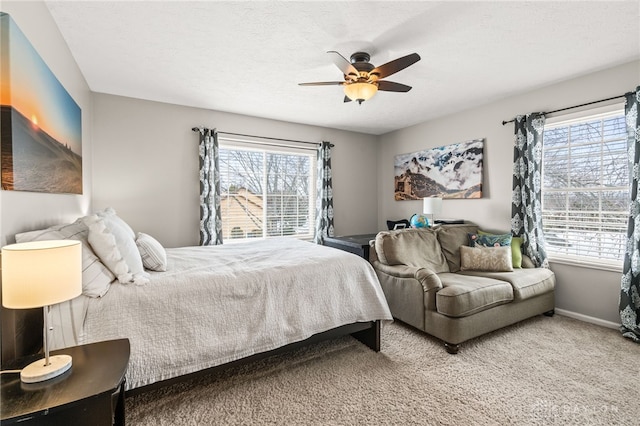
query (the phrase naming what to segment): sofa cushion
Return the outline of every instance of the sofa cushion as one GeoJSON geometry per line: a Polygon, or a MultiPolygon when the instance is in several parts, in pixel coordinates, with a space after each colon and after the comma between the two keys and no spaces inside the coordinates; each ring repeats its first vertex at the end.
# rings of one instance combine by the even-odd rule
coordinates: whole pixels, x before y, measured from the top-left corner
{"type": "Polygon", "coordinates": [[[471,224],[464,224],[460,225],[442,225],[436,228],[437,230],[437,236],[444,255],[448,264],[449,272],[456,272],[460,270],[460,252],[459,248],[462,246],[468,246],[468,234],[477,232],[479,226],[471,224]]]}
{"type": "Polygon", "coordinates": [[[488,272],[466,271],[461,271],[460,274],[471,275],[475,277],[481,277],[504,281],[508,283],[513,287],[514,299],[516,301],[526,300],[555,290],[555,275],[551,270],[544,268],[524,268],[522,269],[515,269],[511,272],[488,272]]]}
{"type": "Polygon", "coordinates": [[[472,247],[460,246],[461,264],[461,271],[469,270],[480,271],[506,272],[513,270],[512,263],[512,255],[510,246],[502,247],[484,247],[480,246],[472,247]]]}
{"type": "Polygon", "coordinates": [[[436,233],[432,228],[427,229],[407,229],[395,231],[383,231],[378,233],[375,240],[375,248],[379,261],[388,265],[405,265],[409,266],[429,269],[437,273],[449,271],[447,262],[442,252],[436,233]]]}
{"type": "Polygon", "coordinates": [[[465,275],[457,273],[443,273],[439,275],[444,288],[440,290],[436,293],[436,308],[439,313],[452,317],[464,317],[490,308],[494,306],[508,303],[514,300],[513,287],[507,282],[479,276],[465,275]]]}

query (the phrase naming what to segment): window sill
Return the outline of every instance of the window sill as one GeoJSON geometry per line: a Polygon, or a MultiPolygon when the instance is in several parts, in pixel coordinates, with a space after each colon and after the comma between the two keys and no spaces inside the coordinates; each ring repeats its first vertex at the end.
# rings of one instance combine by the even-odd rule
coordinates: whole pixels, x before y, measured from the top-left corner
{"type": "Polygon", "coordinates": [[[549,256],[548,260],[550,263],[554,263],[573,266],[585,268],[615,272],[622,274],[623,270],[623,264],[618,264],[603,262],[599,262],[596,260],[586,260],[571,258],[556,257],[549,256]]]}

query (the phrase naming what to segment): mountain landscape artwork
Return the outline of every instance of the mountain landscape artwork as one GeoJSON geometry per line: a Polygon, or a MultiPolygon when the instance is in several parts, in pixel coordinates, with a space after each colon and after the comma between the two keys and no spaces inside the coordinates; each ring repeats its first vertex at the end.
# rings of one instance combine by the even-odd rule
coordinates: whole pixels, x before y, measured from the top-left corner
{"type": "Polygon", "coordinates": [[[417,200],[426,197],[455,198],[482,198],[483,154],[484,139],[476,139],[470,141],[434,148],[412,153],[396,155],[394,169],[394,200],[417,200]]]}
{"type": "Polygon", "coordinates": [[[0,85],[0,142],[1,184],[3,190],[82,194],[82,148],[81,109],[57,79],[9,15],[0,12],[0,73],[2,77],[0,85]]]}

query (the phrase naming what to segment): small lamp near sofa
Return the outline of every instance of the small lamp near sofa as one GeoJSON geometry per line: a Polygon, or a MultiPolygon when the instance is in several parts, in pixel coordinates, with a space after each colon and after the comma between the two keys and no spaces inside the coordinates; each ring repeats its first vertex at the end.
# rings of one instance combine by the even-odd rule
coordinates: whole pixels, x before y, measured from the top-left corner
{"type": "Polygon", "coordinates": [[[82,291],[82,242],[75,240],[50,240],[7,245],[2,248],[2,303],[4,307],[12,309],[26,309],[44,307],[44,325],[43,336],[45,357],[26,366],[21,372],[21,380],[25,383],[37,383],[57,377],[71,368],[72,360],[68,355],[49,356],[49,341],[50,305],[60,303],[79,296],[82,291]]]}
{"type": "Polygon", "coordinates": [[[435,215],[440,214],[442,209],[442,198],[436,197],[424,197],[423,200],[423,214],[430,215],[430,219],[431,226],[435,226],[435,215]]]}

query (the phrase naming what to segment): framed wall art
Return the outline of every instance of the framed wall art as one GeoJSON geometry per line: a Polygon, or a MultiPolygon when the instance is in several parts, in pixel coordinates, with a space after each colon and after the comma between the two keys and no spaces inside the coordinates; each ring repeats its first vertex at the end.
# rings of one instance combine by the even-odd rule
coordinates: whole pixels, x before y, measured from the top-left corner
{"type": "Polygon", "coordinates": [[[482,198],[483,156],[484,139],[477,139],[469,141],[396,156],[394,167],[394,200],[417,200],[426,197],[455,198],[482,198]]]}
{"type": "Polygon", "coordinates": [[[82,194],[82,146],[81,109],[54,75],[16,24],[8,14],[0,12],[0,72],[1,76],[0,91],[0,138],[1,184],[3,190],[82,194]]]}

